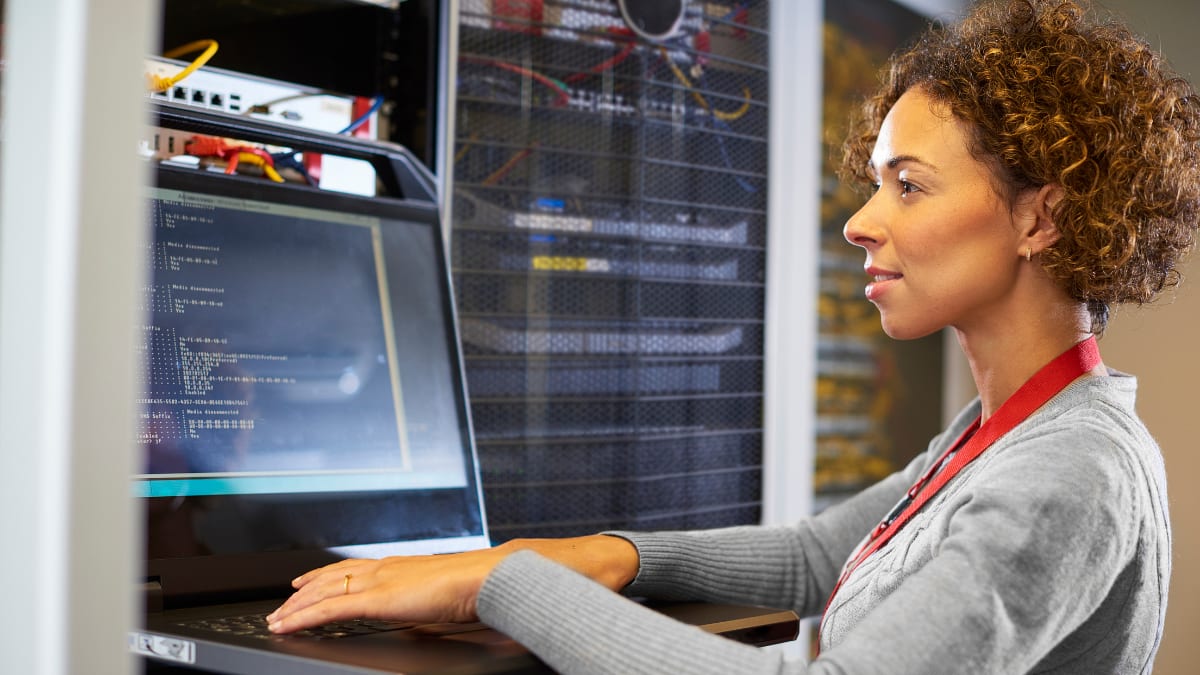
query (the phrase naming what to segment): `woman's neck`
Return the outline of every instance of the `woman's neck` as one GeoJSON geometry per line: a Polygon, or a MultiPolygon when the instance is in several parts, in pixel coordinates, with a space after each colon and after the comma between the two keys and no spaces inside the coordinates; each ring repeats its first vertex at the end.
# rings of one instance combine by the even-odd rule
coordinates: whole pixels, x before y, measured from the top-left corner
{"type": "MultiPolygon", "coordinates": [[[[967,358],[982,405],[981,420],[985,421],[1014,393],[1040,369],[1055,358],[1089,336],[1090,317],[1085,306],[1080,305],[1061,312],[1049,312],[990,330],[965,330],[956,328],[959,343],[967,358]]],[[[1092,372],[1099,375],[1106,371],[1101,364],[1092,372]]]]}

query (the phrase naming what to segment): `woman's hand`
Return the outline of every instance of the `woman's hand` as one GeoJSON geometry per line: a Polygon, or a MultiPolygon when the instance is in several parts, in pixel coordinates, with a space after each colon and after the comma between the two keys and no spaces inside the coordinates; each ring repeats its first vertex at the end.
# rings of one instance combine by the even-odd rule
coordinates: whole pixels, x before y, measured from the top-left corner
{"type": "Polygon", "coordinates": [[[389,557],[377,560],[350,559],[310,571],[291,582],[296,592],[267,619],[271,632],[287,633],[339,620],[354,618],[390,619],[423,623],[468,622],[476,620],[476,598],[481,587],[493,568],[513,551],[530,549],[565,565],[613,590],[618,590],[632,581],[638,570],[637,550],[626,540],[604,534],[567,539],[513,540],[495,548],[447,555],[389,557]]]}

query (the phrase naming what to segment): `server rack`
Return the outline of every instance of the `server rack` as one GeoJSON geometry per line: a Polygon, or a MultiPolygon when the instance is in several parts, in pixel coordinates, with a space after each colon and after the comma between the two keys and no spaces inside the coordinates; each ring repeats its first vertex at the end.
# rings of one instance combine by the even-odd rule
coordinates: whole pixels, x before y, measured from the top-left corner
{"type": "Polygon", "coordinates": [[[757,522],[761,511],[763,331],[766,212],[768,2],[686,2],[677,31],[663,40],[635,33],[611,0],[465,0],[459,5],[454,147],[452,163],[452,258],[471,402],[491,531],[496,542],[519,536],[563,536],[613,528],[652,529],[709,527],[757,522]]]}

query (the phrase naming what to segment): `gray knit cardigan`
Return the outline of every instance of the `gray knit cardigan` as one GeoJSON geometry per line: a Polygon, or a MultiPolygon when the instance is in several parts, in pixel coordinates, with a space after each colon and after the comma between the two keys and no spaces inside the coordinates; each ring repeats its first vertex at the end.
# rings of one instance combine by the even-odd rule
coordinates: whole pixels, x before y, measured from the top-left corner
{"type": "MultiPolygon", "coordinates": [[[[1095,675],[1150,672],[1162,633],[1170,571],[1170,532],[1161,452],[1134,412],[1136,379],[1114,372],[1109,378],[1081,377],[997,442],[955,478],[887,543],[852,574],[824,614],[819,657],[809,662],[784,659],[778,651],[754,649],[668,619],[529,551],[510,556],[488,576],[477,600],[480,619],[520,641],[561,673],[811,673],[815,674],[1064,673],[1095,675]]],[[[748,603],[790,608],[805,616],[820,614],[842,566],[857,545],[921,473],[980,413],[976,400],[906,468],[840,505],[790,526],[751,526],[694,532],[616,533],[637,545],[640,571],[625,595],[748,603]]]]}

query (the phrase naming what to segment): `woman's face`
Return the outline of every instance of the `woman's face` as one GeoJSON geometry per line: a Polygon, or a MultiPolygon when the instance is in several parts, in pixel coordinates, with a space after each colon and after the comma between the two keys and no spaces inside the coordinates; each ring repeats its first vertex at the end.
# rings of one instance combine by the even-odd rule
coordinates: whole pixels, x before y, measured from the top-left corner
{"type": "Polygon", "coordinates": [[[879,309],[884,331],[896,339],[910,339],[924,336],[950,325],[966,331],[990,325],[1000,326],[1019,315],[1012,293],[1023,251],[1012,210],[996,192],[992,171],[970,155],[965,125],[919,90],[909,90],[898,100],[884,120],[868,167],[877,187],[870,200],[844,225],[844,238],[866,251],[866,270],[871,279],[865,288],[866,296],[879,309]]]}

